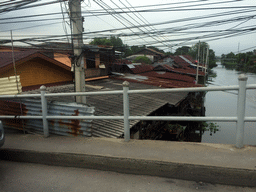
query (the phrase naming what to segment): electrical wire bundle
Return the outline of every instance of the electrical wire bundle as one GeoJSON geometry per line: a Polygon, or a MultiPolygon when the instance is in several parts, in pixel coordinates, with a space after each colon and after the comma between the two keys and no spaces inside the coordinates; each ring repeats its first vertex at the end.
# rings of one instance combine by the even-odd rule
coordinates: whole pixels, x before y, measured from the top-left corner
{"type": "MultiPolygon", "coordinates": [[[[214,0],[210,0],[206,1],[196,0],[159,4],[134,6],[127,0],[109,0],[107,1],[97,0],[82,2],[84,21],[97,20],[104,23],[104,28],[95,27],[98,23],[94,23],[94,29],[85,21],[85,31],[83,35],[84,40],[88,42],[97,37],[105,37],[116,36],[122,38],[127,44],[140,46],[144,45],[158,47],[167,50],[185,45],[192,45],[200,40],[209,42],[238,36],[253,34],[255,33],[256,25],[254,24],[256,7],[246,5],[240,6],[236,6],[237,0],[228,0],[224,1],[214,0]],[[166,14],[166,17],[157,22],[150,21],[148,15],[166,14]],[[168,18],[168,14],[174,15],[180,13],[184,13],[188,16],[180,18],[168,18]]],[[[70,11],[68,5],[72,0],[32,0],[28,1],[20,0],[9,1],[0,2],[0,12],[2,17],[6,13],[27,9],[43,8],[50,5],[56,4],[60,5],[60,11],[18,16],[0,18],[0,44],[6,44],[10,42],[8,35],[1,35],[9,30],[4,26],[19,24],[23,24],[24,27],[11,29],[13,30],[27,30],[31,28],[42,28],[51,25],[63,24],[64,34],[46,35],[30,35],[28,36],[16,35],[14,42],[20,42],[32,45],[36,45],[41,43],[58,41],[61,42],[70,42],[71,35],[70,24],[70,11]],[[25,27],[29,23],[29,26],[25,27]]]]}

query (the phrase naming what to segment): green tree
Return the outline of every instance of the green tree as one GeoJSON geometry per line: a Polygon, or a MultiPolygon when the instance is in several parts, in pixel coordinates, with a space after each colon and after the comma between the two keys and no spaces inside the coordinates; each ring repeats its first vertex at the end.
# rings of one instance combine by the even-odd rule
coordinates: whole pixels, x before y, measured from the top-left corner
{"type": "Polygon", "coordinates": [[[133,62],[134,63],[140,63],[147,64],[151,64],[152,62],[148,57],[144,56],[139,56],[135,58],[133,62]]]}
{"type": "Polygon", "coordinates": [[[225,59],[226,57],[225,53],[224,55],[223,53],[221,56],[221,59],[225,59]]]}
{"type": "MultiPolygon", "coordinates": [[[[209,47],[208,43],[204,42],[200,42],[200,49],[199,48],[199,43],[198,43],[191,47],[190,52],[189,50],[189,55],[191,55],[194,59],[198,60],[198,58],[200,63],[206,62],[207,51],[207,47],[208,49],[209,47]],[[198,48],[200,51],[199,53],[199,57],[198,54],[198,48]]],[[[216,58],[215,53],[212,49],[209,49],[209,68],[212,68],[217,66],[216,62],[216,58]]]]}
{"type": "Polygon", "coordinates": [[[103,38],[95,38],[88,44],[93,45],[101,45],[112,46],[112,44],[110,40],[111,39],[103,38]]]}
{"type": "Polygon", "coordinates": [[[109,37],[111,38],[95,38],[88,44],[95,45],[101,45],[112,46],[116,49],[114,50],[123,51],[125,47],[125,46],[122,41],[121,38],[113,36],[109,37]]]}
{"type": "Polygon", "coordinates": [[[211,68],[211,69],[215,67],[217,67],[216,61],[215,57],[216,59],[215,52],[211,49],[209,49],[209,68],[211,68]]]}
{"type": "Polygon", "coordinates": [[[121,38],[113,36],[110,37],[110,41],[112,45],[112,46],[117,47],[115,48],[119,49],[124,47],[123,40],[122,42],[121,38]]]}
{"type": "Polygon", "coordinates": [[[232,52],[231,52],[226,55],[226,59],[227,58],[231,59],[229,58],[235,58],[235,54],[232,52]]]}
{"type": "Polygon", "coordinates": [[[236,55],[237,63],[239,64],[243,64],[247,62],[245,61],[249,59],[246,58],[248,57],[246,53],[239,53],[237,54],[236,55]]]}
{"type": "Polygon", "coordinates": [[[184,46],[177,48],[174,54],[175,55],[185,55],[189,54],[189,53],[191,49],[192,48],[187,46],[184,46]]]}
{"type": "Polygon", "coordinates": [[[130,46],[132,47],[126,46],[125,53],[125,57],[132,55],[135,53],[136,53],[145,48],[145,46],[130,46]]]}
{"type": "Polygon", "coordinates": [[[193,46],[191,48],[189,54],[194,58],[195,58],[201,62],[204,60],[205,60],[206,55],[207,51],[208,46],[209,47],[208,43],[204,42],[200,42],[200,48],[199,57],[198,55],[199,43],[197,43],[193,46]]]}

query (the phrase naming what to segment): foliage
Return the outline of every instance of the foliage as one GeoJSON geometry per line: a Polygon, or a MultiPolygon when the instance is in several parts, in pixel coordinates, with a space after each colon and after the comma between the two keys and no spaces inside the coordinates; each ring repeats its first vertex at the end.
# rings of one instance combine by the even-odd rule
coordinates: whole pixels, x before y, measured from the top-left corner
{"type": "Polygon", "coordinates": [[[183,126],[179,124],[168,124],[167,128],[169,133],[175,133],[176,135],[176,139],[180,141],[183,141],[184,139],[184,134],[187,127],[188,126],[183,126]]]}
{"type": "Polygon", "coordinates": [[[220,126],[216,124],[218,123],[211,123],[203,122],[202,125],[202,130],[205,131],[210,131],[210,135],[212,136],[212,134],[217,132],[218,131],[220,130],[218,129],[220,126]]]}
{"type": "Polygon", "coordinates": [[[95,45],[100,45],[113,46],[116,50],[121,51],[125,48],[125,46],[122,41],[119,37],[112,36],[109,38],[95,38],[88,44],[95,45]]]}
{"type": "Polygon", "coordinates": [[[256,56],[254,51],[250,51],[252,52],[241,53],[235,54],[232,52],[229,53],[225,55],[226,54],[222,54],[221,60],[222,58],[222,64],[226,66],[226,68],[230,68],[234,69],[235,67],[238,71],[239,70],[247,72],[256,72],[256,56]]]}
{"type": "Polygon", "coordinates": [[[232,52],[228,53],[230,54],[227,54],[225,58],[234,58],[235,56],[236,55],[232,52]]]}
{"type": "Polygon", "coordinates": [[[148,57],[144,56],[139,56],[135,58],[133,62],[134,63],[140,63],[147,64],[151,64],[152,62],[148,57]]]}
{"type": "MultiPolygon", "coordinates": [[[[207,48],[209,48],[209,47],[208,43],[204,42],[200,42],[200,50],[199,47],[199,43],[197,43],[193,46],[190,49],[188,53],[188,55],[189,55],[198,60],[199,60],[200,63],[202,63],[206,61],[207,52],[207,48]],[[199,57],[198,54],[198,48],[199,50],[199,57]]],[[[208,66],[210,69],[217,66],[216,62],[216,58],[215,53],[212,49],[209,49],[209,56],[208,54],[209,62],[209,66],[208,66]]]]}
{"type": "Polygon", "coordinates": [[[127,46],[125,50],[125,57],[132,55],[135,53],[139,52],[140,51],[146,47],[144,46],[133,46],[129,47],[127,46]]]}
{"type": "Polygon", "coordinates": [[[189,53],[191,49],[192,48],[187,46],[183,46],[181,47],[176,49],[176,52],[173,54],[178,55],[185,55],[189,54],[189,53]]]}
{"type": "MultiPolygon", "coordinates": [[[[126,57],[134,54],[140,51],[145,48],[146,48],[146,46],[142,45],[143,46],[129,46],[123,43],[122,39],[118,37],[112,36],[109,38],[105,38],[107,37],[101,38],[95,38],[89,43],[92,45],[101,45],[112,46],[116,49],[115,50],[124,52],[124,57],[126,57]]],[[[207,48],[209,47],[208,43],[204,42],[200,42],[200,53],[198,58],[198,51],[199,43],[198,43],[191,47],[187,46],[183,46],[176,49],[175,55],[189,55],[193,57],[194,59],[198,59],[199,58],[201,64],[205,60],[207,52],[207,48]]],[[[212,68],[217,66],[216,64],[215,53],[212,49],[209,49],[209,68],[212,68]]],[[[169,52],[165,52],[162,50],[158,48],[153,46],[149,46],[148,48],[152,49],[165,54],[166,55],[174,55],[173,53],[169,52]]]]}
{"type": "Polygon", "coordinates": [[[230,66],[236,66],[237,64],[238,63],[230,62],[225,62],[225,65],[230,66]]]}
{"type": "Polygon", "coordinates": [[[112,46],[110,39],[104,38],[94,38],[93,41],[92,41],[88,44],[95,45],[103,45],[112,46]]]}
{"type": "Polygon", "coordinates": [[[208,77],[215,78],[217,77],[217,73],[211,69],[209,69],[208,73],[208,77]]]}
{"type": "Polygon", "coordinates": [[[169,51],[164,53],[169,56],[172,55],[172,56],[175,55],[175,54],[169,51]]]}

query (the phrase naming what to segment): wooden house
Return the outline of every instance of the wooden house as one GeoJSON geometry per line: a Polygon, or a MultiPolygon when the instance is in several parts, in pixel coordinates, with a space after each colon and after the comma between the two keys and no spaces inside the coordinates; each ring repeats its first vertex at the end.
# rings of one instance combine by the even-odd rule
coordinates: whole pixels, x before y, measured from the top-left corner
{"type": "Polygon", "coordinates": [[[12,54],[11,52],[0,52],[0,77],[7,77],[17,75],[19,75],[21,83],[23,90],[28,90],[40,87],[42,85],[48,85],[62,84],[69,83],[73,81],[73,74],[71,71],[71,67],[68,66],[39,52],[30,50],[26,51],[14,52],[15,65],[14,66],[12,54]],[[14,73],[16,68],[16,74],[14,73]]]}

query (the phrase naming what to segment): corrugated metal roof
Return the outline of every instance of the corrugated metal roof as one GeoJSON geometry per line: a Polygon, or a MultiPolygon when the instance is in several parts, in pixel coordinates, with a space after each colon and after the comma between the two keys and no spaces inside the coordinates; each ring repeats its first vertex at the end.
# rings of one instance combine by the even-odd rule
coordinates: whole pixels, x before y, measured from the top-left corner
{"type": "Polygon", "coordinates": [[[136,55],[138,55],[136,54],[147,52],[146,56],[147,55],[149,55],[147,54],[152,55],[156,55],[165,56],[165,54],[157,51],[153,49],[147,48],[145,48],[133,54],[136,55]]]}
{"type": "MultiPolygon", "coordinates": [[[[176,56],[174,60],[176,64],[177,64],[183,67],[184,68],[188,68],[190,66],[196,66],[196,61],[192,59],[192,57],[188,55],[178,55],[180,56],[176,56]]],[[[201,68],[204,66],[200,63],[199,66],[201,68]]]]}
{"type": "MultiPolygon", "coordinates": [[[[135,67],[132,68],[130,67],[131,71],[135,74],[143,73],[146,72],[153,71],[154,67],[155,66],[149,65],[132,65],[135,67]]],[[[127,65],[129,66],[131,65],[127,65]]]]}
{"type": "MultiPolygon", "coordinates": [[[[130,108],[130,115],[141,116],[146,116],[168,103],[173,105],[177,105],[180,102],[185,99],[188,93],[186,92],[182,92],[178,93],[165,93],[143,94],[129,94],[130,108]]],[[[95,115],[112,115],[110,116],[117,115],[115,116],[123,115],[123,99],[122,95],[98,95],[94,96],[87,96],[86,100],[87,100],[88,105],[95,107],[95,115]]],[[[93,120],[92,125],[92,136],[103,137],[119,137],[123,135],[123,120],[93,120]]],[[[96,81],[86,82],[86,84],[91,86],[86,88],[86,91],[100,91],[123,90],[123,85],[122,87],[123,80],[111,79],[104,79],[96,81]],[[102,89],[98,89],[100,86],[102,89]],[[95,89],[93,88],[95,85],[95,89]]],[[[63,86],[59,86],[47,88],[47,92],[74,92],[74,85],[65,85],[63,86]]],[[[138,83],[130,82],[130,90],[143,89],[159,89],[159,87],[138,83]]],[[[50,98],[47,100],[66,100],[70,101],[75,99],[72,97],[60,97],[58,98],[50,98]]],[[[135,120],[129,122],[131,127],[136,124],[139,120],[135,120]]],[[[35,91],[30,91],[30,93],[38,93],[39,90],[35,91]]]]}
{"type": "Polygon", "coordinates": [[[184,75],[179,74],[170,72],[162,71],[157,72],[155,71],[151,71],[149,72],[148,72],[140,74],[141,75],[145,76],[156,77],[164,79],[168,79],[182,81],[193,83],[195,79],[195,78],[190,76],[184,75]]]}
{"type": "Polygon", "coordinates": [[[174,60],[175,63],[183,67],[188,67],[190,64],[180,57],[178,56],[176,56],[174,60]]]}
{"type": "Polygon", "coordinates": [[[137,75],[129,74],[127,74],[123,76],[117,76],[112,78],[119,79],[125,81],[139,83],[156,86],[164,88],[177,88],[196,87],[202,87],[202,85],[196,84],[195,84],[192,82],[188,82],[176,80],[169,79],[167,78],[163,78],[148,76],[143,76],[143,74],[137,75]]]}
{"type": "MultiPolygon", "coordinates": [[[[156,66],[154,70],[159,71],[157,70],[162,70],[176,73],[181,74],[187,75],[196,76],[196,69],[190,68],[191,67],[175,68],[168,65],[159,65],[157,66],[156,66]]],[[[200,71],[198,71],[198,74],[202,76],[206,75],[205,74],[204,72],[200,71]]]]}
{"type": "Polygon", "coordinates": [[[14,76],[9,76],[11,77],[0,78],[0,95],[15,95],[22,92],[22,87],[20,81],[20,76],[17,76],[17,83],[16,81],[16,77],[14,76]],[[17,85],[18,83],[18,87],[17,85]]]}
{"type": "MultiPolygon", "coordinates": [[[[0,115],[13,115],[17,116],[22,115],[27,116],[41,116],[42,114],[41,101],[38,99],[11,99],[9,100],[0,100],[0,115]]],[[[62,120],[54,119],[49,121],[49,132],[54,133],[59,135],[88,136],[92,135],[91,125],[92,120],[72,120],[64,119],[62,120]]],[[[48,101],[48,115],[65,116],[89,116],[93,115],[94,111],[94,107],[89,107],[85,105],[74,103],[69,102],[48,101]]],[[[5,127],[9,128],[23,129],[30,132],[34,132],[43,133],[43,125],[42,120],[32,119],[25,120],[17,119],[4,119],[3,122],[5,127]]]]}

